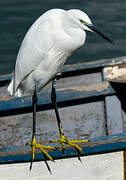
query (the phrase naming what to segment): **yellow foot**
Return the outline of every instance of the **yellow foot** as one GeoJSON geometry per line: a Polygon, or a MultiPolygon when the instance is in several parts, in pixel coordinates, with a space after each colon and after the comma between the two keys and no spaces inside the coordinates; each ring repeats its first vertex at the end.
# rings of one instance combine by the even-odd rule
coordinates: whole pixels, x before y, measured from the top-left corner
{"type": "Polygon", "coordinates": [[[49,142],[52,143],[60,143],[61,144],[63,149],[67,146],[64,144],[67,144],[74,147],[80,151],[83,151],[83,149],[79,146],[76,144],[73,143],[86,143],[89,141],[87,140],[73,140],[67,139],[63,134],[60,139],[61,140],[53,140],[49,142]]]}
{"type": "Polygon", "coordinates": [[[38,149],[48,157],[49,159],[53,161],[53,159],[45,150],[45,149],[49,149],[56,150],[56,148],[52,146],[49,146],[38,144],[35,137],[34,137],[32,142],[27,142],[29,143],[25,144],[32,147],[32,161],[34,161],[35,157],[35,150],[38,149]]]}

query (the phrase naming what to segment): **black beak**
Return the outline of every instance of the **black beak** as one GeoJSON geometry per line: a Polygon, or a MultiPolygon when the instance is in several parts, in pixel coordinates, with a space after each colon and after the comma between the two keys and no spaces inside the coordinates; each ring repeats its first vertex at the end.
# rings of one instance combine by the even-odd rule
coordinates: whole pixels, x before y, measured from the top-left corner
{"type": "Polygon", "coordinates": [[[114,42],[112,41],[102,33],[97,30],[93,24],[87,24],[86,26],[93,31],[97,33],[102,37],[112,44],[114,44],[114,42]]]}

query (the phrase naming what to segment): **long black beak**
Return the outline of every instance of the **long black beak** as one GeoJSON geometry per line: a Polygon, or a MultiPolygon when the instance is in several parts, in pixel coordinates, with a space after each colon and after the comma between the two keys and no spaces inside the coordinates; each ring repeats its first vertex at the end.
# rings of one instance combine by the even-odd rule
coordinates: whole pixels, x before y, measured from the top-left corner
{"type": "Polygon", "coordinates": [[[93,24],[86,24],[87,27],[93,31],[97,33],[102,37],[112,44],[114,44],[114,42],[112,41],[102,33],[97,30],[93,24]]]}

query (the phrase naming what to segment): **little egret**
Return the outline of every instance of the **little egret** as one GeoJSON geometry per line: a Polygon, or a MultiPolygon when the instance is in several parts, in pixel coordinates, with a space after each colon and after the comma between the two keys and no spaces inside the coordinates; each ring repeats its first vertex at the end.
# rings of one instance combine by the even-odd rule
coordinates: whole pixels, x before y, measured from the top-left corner
{"type": "Polygon", "coordinates": [[[88,15],[80,10],[75,9],[67,10],[57,9],[53,9],[48,11],[42,15],[36,20],[27,33],[21,45],[17,58],[14,72],[14,76],[9,86],[8,85],[8,90],[11,94],[19,97],[26,93],[32,95],[33,111],[33,131],[32,142],[29,142],[26,144],[32,147],[32,161],[34,160],[35,154],[35,149],[38,149],[42,152],[51,160],[53,160],[51,156],[45,151],[45,148],[55,149],[55,147],[42,145],[37,143],[36,138],[36,111],[37,97],[37,93],[41,91],[43,87],[47,85],[52,80],[52,84],[51,99],[55,110],[60,136],[59,140],[50,141],[53,143],[57,142],[61,144],[64,150],[66,144],[70,145],[81,151],[83,149],[74,143],[83,142],[88,142],[88,140],[73,141],[65,137],[63,131],[57,106],[56,101],[56,95],[55,82],[56,76],[61,70],[68,57],[72,55],[72,53],[84,45],[86,37],[86,31],[96,32],[105,39],[111,43],[112,41],[96,29],[89,18],[88,15]]]}

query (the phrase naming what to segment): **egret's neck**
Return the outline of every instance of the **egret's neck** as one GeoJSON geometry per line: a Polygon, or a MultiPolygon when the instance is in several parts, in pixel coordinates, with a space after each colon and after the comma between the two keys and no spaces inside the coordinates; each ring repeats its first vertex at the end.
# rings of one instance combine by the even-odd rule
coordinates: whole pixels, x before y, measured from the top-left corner
{"type": "Polygon", "coordinates": [[[62,21],[61,25],[64,32],[64,44],[66,40],[66,46],[68,49],[69,50],[72,52],[76,51],[78,49],[82,46],[84,45],[86,37],[86,32],[79,27],[71,21],[72,20],[68,18],[70,17],[66,18],[68,17],[64,15],[63,17],[62,15],[62,19],[61,23],[62,21]]]}
{"type": "Polygon", "coordinates": [[[86,33],[80,28],[69,20],[69,17],[67,20],[67,15],[63,12],[62,11],[59,15],[53,18],[52,17],[51,26],[51,30],[52,28],[51,35],[53,44],[53,48],[56,54],[60,52],[63,52],[60,54],[64,54],[66,56],[70,56],[71,54],[82,46],[83,46],[84,43],[86,38],[86,33]]]}

